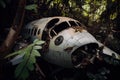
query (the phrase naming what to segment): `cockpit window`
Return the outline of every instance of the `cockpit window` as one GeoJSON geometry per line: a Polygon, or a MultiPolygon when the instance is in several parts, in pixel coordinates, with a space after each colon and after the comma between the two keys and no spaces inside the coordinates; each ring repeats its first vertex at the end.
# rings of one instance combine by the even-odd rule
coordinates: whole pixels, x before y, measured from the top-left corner
{"type": "Polygon", "coordinates": [[[59,20],[59,18],[54,18],[56,19],[52,19],[52,20],[48,22],[47,27],[47,29],[49,29],[55,25],[59,20]]]}
{"type": "Polygon", "coordinates": [[[64,30],[65,29],[69,28],[69,26],[67,22],[63,22],[57,25],[52,29],[50,33],[51,37],[53,37],[59,33],[60,32],[64,30]]]}
{"type": "Polygon", "coordinates": [[[61,23],[58,25],[57,25],[53,28],[54,30],[57,34],[63,30],[69,28],[69,26],[67,22],[63,22],[61,23]]]}
{"type": "Polygon", "coordinates": [[[37,28],[34,28],[34,34],[33,34],[35,37],[37,30],[37,28]]]}
{"type": "Polygon", "coordinates": [[[81,23],[77,22],[78,25],[81,26],[82,26],[81,23]]]}
{"type": "Polygon", "coordinates": [[[78,24],[77,24],[73,21],[69,21],[70,25],[73,26],[78,26],[78,24]]]}
{"type": "Polygon", "coordinates": [[[77,21],[69,21],[69,24],[76,29],[75,27],[77,27],[79,30],[84,29],[85,29],[85,26],[79,22],[77,21]]]}
{"type": "Polygon", "coordinates": [[[53,37],[56,35],[57,35],[55,31],[53,30],[50,31],[50,36],[53,37]]]}

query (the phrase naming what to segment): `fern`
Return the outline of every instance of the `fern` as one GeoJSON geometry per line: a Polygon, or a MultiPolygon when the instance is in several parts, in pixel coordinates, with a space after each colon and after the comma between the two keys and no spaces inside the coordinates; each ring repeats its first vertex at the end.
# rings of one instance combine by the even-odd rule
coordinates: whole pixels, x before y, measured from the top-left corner
{"type": "Polygon", "coordinates": [[[41,56],[39,52],[38,53],[38,49],[41,49],[43,47],[39,46],[45,42],[43,41],[39,41],[37,38],[34,42],[25,48],[21,50],[15,52],[7,56],[6,57],[6,58],[11,57],[17,55],[17,56],[20,55],[24,54],[24,55],[21,62],[18,64],[15,70],[15,78],[17,78],[19,80],[26,80],[27,79],[29,75],[29,71],[33,71],[35,67],[34,65],[36,62],[36,57],[40,57],[41,56]]]}

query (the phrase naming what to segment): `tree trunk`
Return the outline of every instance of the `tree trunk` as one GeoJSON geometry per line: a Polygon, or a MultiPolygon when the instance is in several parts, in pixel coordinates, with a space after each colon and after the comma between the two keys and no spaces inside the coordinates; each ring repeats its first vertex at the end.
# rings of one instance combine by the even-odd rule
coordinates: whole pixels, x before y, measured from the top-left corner
{"type": "Polygon", "coordinates": [[[24,18],[25,10],[26,0],[19,0],[19,2],[15,17],[13,21],[13,23],[7,36],[5,40],[1,46],[0,47],[0,80],[4,80],[5,74],[4,75],[5,69],[4,71],[5,62],[6,62],[4,58],[10,51],[12,48],[15,42],[15,41],[17,38],[19,34],[20,33],[24,18]]]}

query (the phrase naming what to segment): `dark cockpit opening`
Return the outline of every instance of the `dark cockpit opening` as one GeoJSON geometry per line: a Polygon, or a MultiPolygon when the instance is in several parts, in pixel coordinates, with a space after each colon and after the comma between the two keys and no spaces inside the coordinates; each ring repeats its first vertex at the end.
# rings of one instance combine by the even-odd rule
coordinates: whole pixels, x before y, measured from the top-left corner
{"type": "Polygon", "coordinates": [[[64,21],[64,22],[59,23],[61,24],[55,25],[53,26],[55,27],[52,27],[49,33],[50,33],[50,37],[52,38],[58,34],[62,31],[71,27],[74,27],[72,28],[77,27],[81,27],[81,24],[79,22],[75,21],[67,21],[69,22],[64,21]]]}
{"type": "Polygon", "coordinates": [[[53,19],[47,23],[46,28],[49,29],[53,27],[58,21],[59,23],[59,18],[54,18],[56,19],[53,19]]]}
{"type": "Polygon", "coordinates": [[[69,28],[69,26],[67,22],[63,22],[61,23],[58,25],[57,25],[53,28],[54,30],[57,34],[65,29],[69,28]]]}
{"type": "MultiPolygon", "coordinates": [[[[43,30],[43,34],[42,34],[42,40],[46,41],[47,38],[48,38],[48,35],[49,35],[48,32],[50,28],[54,27],[55,26],[55,24],[59,22],[59,18],[55,18],[51,20],[47,23],[45,28],[46,30],[43,30]],[[46,31],[47,30],[47,31],[46,31]]],[[[54,36],[54,32],[50,32],[51,35],[54,36]]]]}
{"type": "Polygon", "coordinates": [[[87,44],[85,45],[80,47],[73,52],[71,56],[72,62],[74,67],[79,67],[83,64],[88,62],[85,60],[90,60],[93,56],[94,55],[97,53],[98,45],[97,43],[89,43],[91,44],[87,44]]]}
{"type": "Polygon", "coordinates": [[[69,21],[70,25],[73,26],[78,26],[78,24],[74,21],[69,21]]]}
{"type": "Polygon", "coordinates": [[[59,33],[64,30],[70,27],[68,23],[67,22],[63,22],[59,24],[54,26],[51,30],[50,33],[50,35],[52,38],[59,33]]]}
{"type": "Polygon", "coordinates": [[[81,23],[76,21],[69,21],[70,25],[72,26],[76,26],[83,27],[81,23]]]}

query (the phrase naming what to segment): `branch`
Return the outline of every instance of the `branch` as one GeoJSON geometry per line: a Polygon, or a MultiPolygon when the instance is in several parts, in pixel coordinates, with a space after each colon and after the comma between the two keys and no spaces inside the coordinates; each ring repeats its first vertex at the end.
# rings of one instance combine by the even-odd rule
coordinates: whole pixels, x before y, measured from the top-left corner
{"type": "Polygon", "coordinates": [[[0,47],[0,56],[2,59],[5,55],[6,57],[6,54],[8,54],[12,48],[14,44],[14,43],[17,38],[19,34],[20,33],[24,18],[25,10],[26,9],[24,9],[26,4],[26,0],[19,0],[19,2],[17,10],[15,17],[13,21],[13,23],[7,36],[5,40],[1,46],[0,47]]]}

